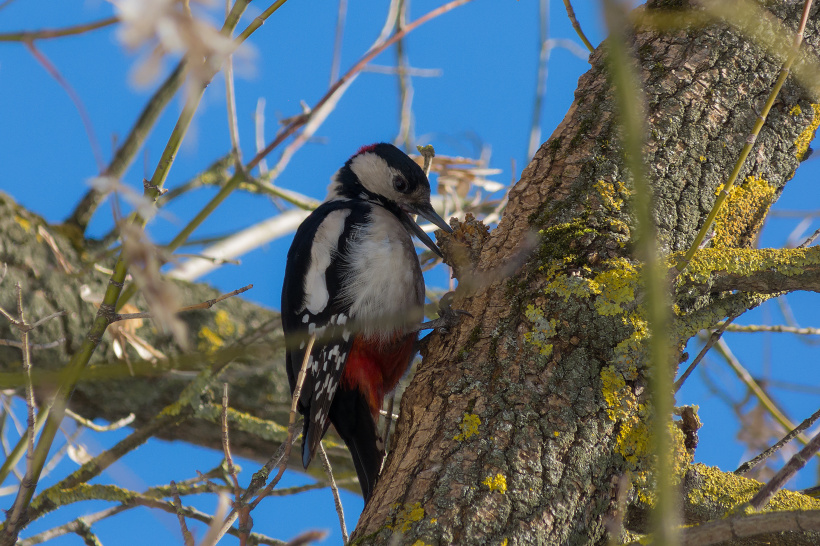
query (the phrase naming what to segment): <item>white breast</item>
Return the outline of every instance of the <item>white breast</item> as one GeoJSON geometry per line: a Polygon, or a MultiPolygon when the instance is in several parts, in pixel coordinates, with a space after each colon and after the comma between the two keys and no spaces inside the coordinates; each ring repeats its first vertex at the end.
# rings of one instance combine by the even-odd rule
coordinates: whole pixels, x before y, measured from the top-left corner
{"type": "Polygon", "coordinates": [[[353,234],[345,262],[343,266],[346,275],[342,297],[350,307],[352,317],[357,323],[361,323],[365,334],[378,334],[385,337],[405,326],[418,324],[423,319],[424,284],[418,260],[410,235],[395,215],[377,205],[372,205],[368,222],[357,229],[353,234]]]}

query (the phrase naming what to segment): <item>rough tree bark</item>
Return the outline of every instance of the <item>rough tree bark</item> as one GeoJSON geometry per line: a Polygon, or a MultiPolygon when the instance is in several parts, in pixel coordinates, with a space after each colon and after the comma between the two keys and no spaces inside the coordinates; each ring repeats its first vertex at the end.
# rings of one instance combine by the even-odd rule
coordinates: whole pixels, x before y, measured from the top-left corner
{"type": "MultiPolygon", "coordinates": [[[[625,522],[627,529],[644,531],[642,498],[650,497],[648,425],[652,412],[647,395],[647,363],[643,343],[647,328],[639,307],[638,264],[632,259],[633,218],[629,208],[630,177],[624,168],[613,94],[607,75],[604,46],[592,56],[592,69],[580,78],[574,101],[563,122],[538,152],[510,194],[509,204],[499,227],[487,235],[475,224],[465,225],[447,246],[453,255],[466,244],[475,282],[463,283],[453,304],[476,317],[431,347],[403,398],[392,450],[374,494],[360,520],[355,536],[370,544],[388,544],[397,529],[405,533],[402,544],[572,544],[605,542],[607,521],[615,514],[619,477],[631,474],[633,508],[625,522]],[[510,276],[510,264],[520,264],[510,276]]],[[[782,64],[724,24],[667,33],[638,31],[633,46],[646,96],[647,127],[645,159],[656,198],[654,214],[662,247],[668,252],[687,249],[712,206],[718,186],[725,181],[782,64]]],[[[798,254],[746,250],[769,207],[795,171],[818,122],[817,98],[789,81],[740,175],[745,184],[731,197],[728,214],[719,217],[714,242],[677,285],[673,344],[679,351],[695,332],[761,299],[747,290],[778,291],[791,280],[817,278],[808,265],[820,259],[818,248],[798,254]],[[743,284],[757,270],[772,273],[765,286],[743,284]],[[779,266],[759,261],[765,256],[782,258],[779,266]]],[[[681,433],[675,461],[688,486],[716,478],[703,467],[692,466],[681,433]]],[[[772,13],[795,29],[803,1],[774,4],[772,13]]],[[[818,47],[816,7],[807,34],[812,50],[818,47]]],[[[681,8],[681,2],[652,2],[648,9],[681,8]]],[[[688,522],[702,521],[703,515],[686,506],[688,522]]],[[[725,499],[714,506],[713,517],[727,509],[725,499]]]]}
{"type": "MultiPolygon", "coordinates": [[[[448,336],[436,336],[404,396],[391,451],[373,497],[362,516],[354,538],[364,543],[388,544],[399,531],[405,544],[549,544],[602,543],[607,539],[607,522],[615,518],[621,476],[632,476],[625,527],[633,533],[645,532],[645,514],[652,497],[647,422],[653,415],[646,391],[645,324],[639,305],[638,264],[631,255],[634,222],[630,210],[630,176],[625,171],[603,48],[598,49],[563,122],[538,152],[510,194],[508,209],[498,228],[488,234],[477,222],[467,221],[443,245],[448,255],[467,261],[458,268],[461,282],[455,306],[473,314],[448,336]]],[[[666,252],[683,251],[693,239],[733,165],[782,62],[723,24],[668,32],[638,31],[633,44],[646,94],[647,128],[645,158],[656,197],[654,212],[662,245],[666,252]]],[[[694,333],[781,290],[818,289],[819,250],[758,252],[748,248],[764,216],[798,166],[820,120],[819,99],[789,79],[740,176],[746,182],[731,195],[727,213],[719,216],[711,249],[701,252],[675,286],[676,314],[671,339],[679,350],[694,333]]],[[[35,332],[35,343],[66,337],[60,347],[36,352],[35,370],[58,370],[77,347],[94,314],[94,306],[80,297],[82,284],[101,294],[108,275],[94,271],[94,263],[110,262],[67,226],[51,226],[0,194],[0,258],[10,269],[0,289],[0,305],[13,309],[13,282],[22,282],[28,317],[40,317],[62,308],[73,313],[35,332]]],[[[196,345],[225,353],[241,339],[243,348],[222,378],[232,383],[231,404],[249,419],[231,426],[234,451],[264,460],[283,437],[281,429],[250,418],[282,422],[288,399],[277,314],[233,298],[214,310],[185,316],[196,345]]],[[[96,372],[114,368],[114,379],[83,381],[71,403],[81,415],[113,420],[133,411],[143,424],[172,401],[205,359],[138,366],[132,379],[114,357],[109,334],[94,358],[96,372]]],[[[695,523],[719,517],[751,496],[758,484],[692,463],[681,433],[675,455],[686,522],[695,523]]],[[[220,449],[220,437],[209,392],[204,394],[185,425],[161,435],[220,449]]],[[[20,386],[18,350],[0,346],[0,385],[20,386]]],[[[769,6],[775,16],[794,29],[803,1],[789,0],[769,6]]],[[[145,325],[136,334],[168,356],[179,353],[172,342],[145,325]]],[[[183,285],[185,304],[212,298],[216,292],[200,285],[183,285]]],[[[818,501],[780,494],[774,507],[820,508],[818,501]]],[[[820,40],[816,7],[806,32],[808,46],[816,53],[820,40]]],[[[649,9],[686,7],[679,0],[650,2],[649,9]]],[[[817,538],[797,534],[777,539],[812,544],[817,538]]],[[[338,450],[333,467],[350,470],[343,450],[338,450]]],[[[7,324],[0,323],[0,339],[16,338],[7,324]]],[[[37,387],[45,395],[50,381],[42,380],[37,387]]]]}

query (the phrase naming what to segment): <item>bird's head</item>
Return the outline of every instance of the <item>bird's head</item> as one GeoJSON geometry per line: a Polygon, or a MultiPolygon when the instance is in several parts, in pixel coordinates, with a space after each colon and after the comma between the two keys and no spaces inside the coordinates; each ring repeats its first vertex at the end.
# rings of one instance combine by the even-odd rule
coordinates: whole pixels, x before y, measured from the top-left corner
{"type": "Polygon", "coordinates": [[[378,143],[363,147],[345,163],[343,167],[336,173],[328,190],[329,198],[342,198],[366,200],[381,205],[397,215],[408,230],[419,238],[427,246],[441,257],[441,252],[432,240],[416,223],[409,215],[417,214],[448,232],[453,232],[451,228],[434,210],[430,201],[430,184],[421,167],[402,151],[390,143],[378,143]]]}

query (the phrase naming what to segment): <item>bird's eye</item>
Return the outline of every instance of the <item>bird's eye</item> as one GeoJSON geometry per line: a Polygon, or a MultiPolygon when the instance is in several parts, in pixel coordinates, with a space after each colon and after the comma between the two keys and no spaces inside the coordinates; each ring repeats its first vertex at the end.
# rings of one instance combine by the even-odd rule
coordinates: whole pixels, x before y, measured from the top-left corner
{"type": "Polygon", "coordinates": [[[406,193],[410,190],[410,186],[406,179],[400,176],[395,176],[393,182],[395,190],[401,193],[406,193]]]}

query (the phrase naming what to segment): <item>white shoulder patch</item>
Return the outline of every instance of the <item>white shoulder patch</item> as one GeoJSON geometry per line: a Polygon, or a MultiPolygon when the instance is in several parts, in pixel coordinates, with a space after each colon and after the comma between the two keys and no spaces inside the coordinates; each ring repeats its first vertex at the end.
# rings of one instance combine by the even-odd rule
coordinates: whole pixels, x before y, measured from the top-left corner
{"type": "Polygon", "coordinates": [[[302,306],[314,315],[319,313],[327,306],[329,298],[326,279],[326,272],[337,250],[338,241],[344,229],[346,219],[350,213],[350,209],[343,209],[330,212],[319,226],[312,242],[309,267],[304,282],[304,288],[305,298],[302,306]]]}

